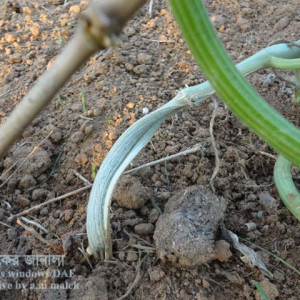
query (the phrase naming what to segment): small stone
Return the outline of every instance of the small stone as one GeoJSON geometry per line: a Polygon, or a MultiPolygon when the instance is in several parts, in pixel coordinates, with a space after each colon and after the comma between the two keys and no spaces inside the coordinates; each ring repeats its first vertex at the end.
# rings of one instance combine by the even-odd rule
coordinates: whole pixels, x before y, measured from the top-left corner
{"type": "Polygon", "coordinates": [[[149,214],[149,210],[147,206],[143,206],[140,210],[140,214],[143,216],[147,216],[149,214]]]}
{"type": "Polygon", "coordinates": [[[284,17],[280,19],[275,26],[275,29],[278,30],[282,30],[286,28],[290,23],[290,19],[288,17],[284,17]]]}
{"type": "Polygon", "coordinates": [[[42,216],[47,216],[49,213],[49,209],[47,207],[43,207],[45,208],[41,209],[40,214],[42,216]]]}
{"type": "Polygon", "coordinates": [[[177,145],[171,146],[170,145],[165,148],[165,152],[169,154],[171,153],[175,153],[178,149],[178,146],[177,145]]]}
{"type": "Polygon", "coordinates": [[[232,255],[231,251],[230,250],[230,244],[224,240],[217,240],[215,244],[215,255],[216,259],[222,262],[228,261],[228,260],[232,255]]]}
{"type": "Polygon", "coordinates": [[[20,187],[24,188],[22,189],[27,189],[36,185],[36,181],[33,177],[32,175],[28,174],[27,174],[21,179],[20,183],[20,187]]]}
{"type": "Polygon", "coordinates": [[[29,15],[33,14],[32,13],[32,10],[28,7],[23,7],[23,13],[29,15]]]}
{"type": "Polygon", "coordinates": [[[87,155],[83,154],[78,154],[75,158],[76,163],[82,166],[84,166],[88,163],[89,159],[88,159],[87,155]]]}
{"type": "Polygon", "coordinates": [[[127,105],[127,106],[129,109],[133,109],[135,105],[133,103],[129,102],[127,105]]]}
{"type": "Polygon", "coordinates": [[[72,210],[66,210],[64,215],[64,219],[66,222],[70,222],[72,220],[74,213],[74,211],[72,210]]]}
{"type": "Polygon", "coordinates": [[[149,217],[149,223],[154,223],[158,220],[159,216],[159,214],[157,210],[158,209],[153,208],[150,212],[149,217]]]}
{"type": "Polygon", "coordinates": [[[154,269],[149,272],[150,281],[158,282],[159,281],[164,277],[165,277],[165,272],[159,267],[155,267],[154,269]]]}
{"type": "Polygon", "coordinates": [[[149,112],[149,108],[145,107],[142,109],[142,113],[145,115],[147,115],[149,112]]]}
{"type": "Polygon", "coordinates": [[[117,139],[118,137],[118,131],[116,130],[112,131],[110,131],[108,137],[108,139],[112,141],[117,139]]]}
{"type": "Polygon", "coordinates": [[[19,54],[14,54],[10,56],[8,60],[9,62],[13,64],[18,63],[20,63],[22,59],[21,60],[21,55],[19,54]]]}
{"type": "Polygon", "coordinates": [[[203,287],[206,289],[208,289],[210,286],[209,280],[208,282],[206,279],[203,279],[202,282],[203,287]]]}
{"type": "Polygon", "coordinates": [[[21,196],[18,196],[17,200],[18,204],[22,207],[26,207],[30,205],[30,200],[25,197],[20,195],[21,196]]]}
{"type": "Polygon", "coordinates": [[[5,34],[5,38],[7,42],[12,43],[16,41],[17,39],[17,38],[10,34],[5,34]]]}
{"type": "Polygon", "coordinates": [[[84,75],[83,79],[88,83],[90,83],[96,79],[96,76],[95,75],[87,74],[88,75],[84,75]]]}
{"type": "Polygon", "coordinates": [[[153,233],[155,228],[154,229],[154,225],[150,223],[141,223],[137,225],[134,228],[136,234],[141,235],[145,235],[153,233]]]}
{"type": "Polygon", "coordinates": [[[146,69],[144,65],[139,65],[135,67],[134,66],[133,72],[137,74],[138,75],[140,75],[146,72],[146,69]]]}
{"type": "Polygon", "coordinates": [[[162,186],[162,182],[158,180],[158,181],[155,182],[154,185],[157,189],[158,188],[162,186]]]}
{"type": "Polygon", "coordinates": [[[82,132],[78,131],[76,132],[72,135],[70,139],[72,141],[70,142],[77,143],[81,142],[84,138],[84,136],[82,132]]]}
{"type": "Polygon", "coordinates": [[[8,190],[13,191],[16,187],[18,183],[18,182],[17,178],[11,178],[8,182],[7,184],[8,190]]]}
{"type": "Polygon", "coordinates": [[[128,63],[126,63],[125,66],[126,70],[131,71],[135,68],[134,67],[132,64],[128,63]]]}
{"type": "Polygon", "coordinates": [[[85,135],[90,135],[92,132],[94,128],[94,126],[93,125],[89,125],[85,127],[84,132],[85,135]]]}
{"type": "Polygon", "coordinates": [[[269,229],[269,225],[264,225],[261,230],[262,233],[266,235],[268,233],[269,229]]]}
{"type": "Polygon", "coordinates": [[[126,260],[125,259],[125,252],[124,251],[120,251],[118,255],[118,258],[122,261],[126,260]]]}
{"type": "Polygon", "coordinates": [[[284,281],[285,279],[285,275],[280,272],[277,270],[276,269],[274,273],[273,276],[274,274],[274,279],[275,281],[280,283],[284,281]]]}
{"type": "Polygon", "coordinates": [[[31,26],[30,30],[33,36],[33,37],[37,37],[40,33],[39,27],[40,26],[36,25],[32,27],[31,26]]]}
{"type": "Polygon", "coordinates": [[[48,191],[44,189],[35,189],[34,191],[33,189],[32,196],[32,200],[36,201],[37,200],[44,200],[47,196],[49,192],[50,191],[48,191]]]}
{"type": "Polygon", "coordinates": [[[138,254],[134,251],[129,251],[127,254],[126,260],[129,261],[137,261],[138,259],[138,254]]]}
{"type": "Polygon", "coordinates": [[[76,15],[80,13],[80,6],[78,5],[75,5],[71,6],[69,10],[72,15],[76,15]]]}
{"type": "Polygon", "coordinates": [[[53,132],[50,137],[53,142],[55,142],[55,143],[60,141],[62,137],[61,129],[60,131],[59,129],[55,127],[53,130],[53,132]]]}
{"type": "Polygon", "coordinates": [[[62,235],[61,240],[62,238],[62,243],[64,254],[65,254],[71,251],[72,250],[73,238],[69,233],[62,235]]]}
{"type": "Polygon", "coordinates": [[[33,61],[29,59],[28,58],[25,62],[26,64],[30,66],[31,65],[33,65],[33,61]]]}
{"type": "Polygon", "coordinates": [[[277,201],[271,195],[267,193],[262,193],[260,194],[259,195],[259,203],[264,207],[265,211],[269,213],[269,214],[273,214],[277,213],[278,205],[277,201]]]}
{"type": "MultiPolygon", "coordinates": [[[[266,279],[259,282],[262,288],[270,300],[272,300],[276,299],[279,295],[278,289],[277,289],[276,285],[272,284],[268,279],[266,279]]],[[[262,300],[264,299],[258,290],[255,294],[255,299],[258,300],[262,300]]]]}
{"type": "Polygon", "coordinates": [[[221,15],[213,15],[210,17],[212,24],[213,22],[214,27],[218,28],[227,23],[228,23],[227,19],[221,15]]]}
{"type": "Polygon", "coordinates": [[[151,56],[144,53],[139,53],[137,56],[137,60],[139,64],[151,64],[152,59],[151,56]]]}
{"type": "Polygon", "coordinates": [[[165,192],[161,192],[159,196],[161,198],[159,199],[165,200],[169,200],[169,199],[171,196],[170,192],[166,191],[165,192]]]}

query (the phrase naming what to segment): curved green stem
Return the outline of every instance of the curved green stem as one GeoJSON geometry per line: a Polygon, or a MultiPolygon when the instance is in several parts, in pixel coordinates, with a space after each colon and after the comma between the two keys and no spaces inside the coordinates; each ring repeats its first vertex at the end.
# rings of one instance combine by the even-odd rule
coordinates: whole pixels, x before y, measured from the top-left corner
{"type": "Polygon", "coordinates": [[[215,89],[217,93],[237,117],[241,120],[257,134],[267,142],[277,151],[282,154],[296,165],[300,167],[300,130],[288,121],[262,99],[262,98],[241,75],[228,56],[213,27],[210,21],[202,1],[198,0],[191,0],[187,1],[177,0],[170,0],[172,8],[188,45],[202,70],[215,89]]]}
{"type": "Polygon", "coordinates": [[[272,64],[274,68],[289,70],[295,69],[299,69],[300,61],[300,59],[287,59],[276,57],[270,57],[270,64],[272,64]]]}
{"type": "Polygon", "coordinates": [[[274,180],[279,194],[282,200],[286,206],[299,221],[300,219],[300,195],[298,191],[293,182],[291,171],[291,164],[284,156],[280,155],[279,156],[276,161],[274,169],[274,180]]]}
{"type": "MultiPolygon", "coordinates": [[[[155,111],[144,117],[139,120],[123,133],[121,137],[117,140],[104,160],[96,176],[90,196],[87,213],[87,230],[89,245],[87,250],[88,254],[96,256],[105,249],[105,259],[110,259],[112,254],[111,251],[110,222],[109,215],[112,193],[118,179],[124,170],[139,152],[149,141],[166,118],[176,113],[180,110],[189,105],[199,105],[206,99],[215,92],[211,84],[207,81],[199,85],[185,88],[178,93],[175,98],[155,111]]],[[[245,76],[260,69],[273,67],[270,63],[269,57],[273,56],[292,59],[296,57],[300,57],[300,48],[291,48],[284,44],[278,44],[261,50],[237,65],[237,67],[245,76]]]]}

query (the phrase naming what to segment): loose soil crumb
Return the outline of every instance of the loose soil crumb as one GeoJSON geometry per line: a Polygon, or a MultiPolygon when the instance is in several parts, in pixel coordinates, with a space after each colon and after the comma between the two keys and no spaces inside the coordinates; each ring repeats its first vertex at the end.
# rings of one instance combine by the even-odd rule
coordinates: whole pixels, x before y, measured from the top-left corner
{"type": "Polygon", "coordinates": [[[122,176],[119,182],[113,195],[113,199],[115,199],[120,207],[131,209],[139,209],[143,207],[146,201],[150,199],[150,194],[148,189],[142,185],[138,178],[133,177],[129,175],[124,175],[126,176],[122,176]]]}

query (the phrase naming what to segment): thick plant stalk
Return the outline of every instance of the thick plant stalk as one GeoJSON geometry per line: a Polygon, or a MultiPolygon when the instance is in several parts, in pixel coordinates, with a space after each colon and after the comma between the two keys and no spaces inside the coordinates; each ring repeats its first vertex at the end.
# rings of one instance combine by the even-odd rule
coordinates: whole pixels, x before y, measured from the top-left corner
{"type": "Polygon", "coordinates": [[[300,166],[300,130],[294,126],[263,100],[259,95],[240,74],[228,56],[211,23],[205,8],[201,0],[191,0],[187,1],[175,0],[170,1],[175,17],[179,24],[187,43],[203,72],[221,98],[228,106],[235,115],[278,152],[282,154],[295,165],[300,166]]]}
{"type": "Polygon", "coordinates": [[[0,128],[0,160],[9,148],[19,137],[26,128],[43,108],[48,104],[53,97],[79,67],[96,51],[110,47],[114,43],[114,38],[120,31],[126,22],[146,0],[102,0],[100,1],[93,1],[86,13],[81,16],[81,25],[75,35],[58,58],[50,69],[43,74],[34,86],[13,111],[5,123],[0,128]]]}
{"type": "MultiPolygon", "coordinates": [[[[168,117],[176,113],[180,110],[189,105],[199,105],[215,92],[211,84],[207,81],[201,84],[181,90],[175,98],[157,110],[142,118],[135,123],[123,133],[121,137],[117,140],[104,160],[96,176],[90,195],[87,212],[87,230],[89,245],[87,250],[88,254],[97,257],[105,252],[105,259],[110,259],[112,254],[111,249],[110,224],[109,215],[112,193],[119,177],[132,160],[149,141],[164,120],[168,117]]],[[[291,59],[300,58],[300,48],[296,47],[290,47],[286,44],[279,44],[271,46],[260,51],[237,65],[237,67],[244,76],[248,75],[260,69],[273,67],[271,57],[277,57],[287,59],[291,59]]],[[[284,64],[280,67],[285,68],[284,64]]]]}
{"type": "Polygon", "coordinates": [[[300,194],[294,184],[291,173],[291,168],[292,164],[283,156],[280,154],[276,161],[274,169],[274,180],[279,194],[282,200],[286,206],[300,222],[300,194]]]}

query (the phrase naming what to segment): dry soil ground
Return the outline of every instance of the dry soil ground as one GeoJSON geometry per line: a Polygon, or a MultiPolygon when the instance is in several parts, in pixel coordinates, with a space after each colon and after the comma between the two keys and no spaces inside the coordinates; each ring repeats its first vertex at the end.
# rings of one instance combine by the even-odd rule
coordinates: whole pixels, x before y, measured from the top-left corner
{"type": "MultiPolygon", "coordinates": [[[[44,238],[60,245],[66,256],[64,270],[75,270],[69,281],[78,283],[80,290],[41,290],[28,288],[30,283],[64,283],[67,279],[42,276],[14,279],[4,275],[0,283],[21,282],[27,284],[27,288],[15,290],[1,287],[0,299],[116,299],[121,296],[138,280],[127,299],[261,299],[250,280],[260,281],[272,299],[299,299],[300,290],[299,276],[269,255],[259,251],[267,267],[275,277],[270,281],[257,269],[243,263],[238,252],[232,248],[222,262],[212,257],[198,261],[206,263],[193,269],[181,267],[177,262],[189,265],[194,261],[195,253],[186,260],[162,251],[157,254],[155,247],[164,244],[158,238],[165,235],[166,244],[176,225],[170,221],[173,227],[162,226],[163,219],[158,220],[159,210],[172,214],[172,209],[179,209],[180,216],[187,216],[186,211],[167,201],[172,197],[173,201],[201,185],[210,190],[209,183],[215,164],[215,158],[209,134],[209,124],[214,106],[210,98],[198,108],[187,110],[165,122],[150,143],[133,162],[132,167],[179,152],[200,143],[203,150],[134,174],[124,181],[112,206],[113,261],[100,264],[93,261],[93,271],[87,263],[80,264],[82,255],[78,248],[86,247],[85,222],[89,190],[43,208],[27,216],[45,227],[50,233],[41,233],[44,238]],[[153,235],[154,227],[161,228],[153,235]],[[135,207],[128,208],[133,200],[135,207]]],[[[185,44],[166,2],[154,0],[153,16],[148,15],[146,7],[128,24],[115,48],[108,52],[101,52],[94,56],[79,70],[26,131],[23,136],[0,163],[1,183],[12,173],[8,170],[16,161],[18,166],[38,144],[53,130],[34,155],[0,189],[1,206],[0,211],[1,221],[6,223],[10,211],[5,203],[9,203],[14,214],[34,205],[82,187],[85,183],[74,174],[74,170],[92,182],[93,166],[98,168],[111,147],[122,132],[143,115],[143,110],[152,111],[168,101],[184,86],[199,84],[205,80],[185,44]],[[83,111],[81,100],[84,94],[87,112],[83,111]]],[[[300,224],[280,202],[272,177],[274,159],[261,153],[275,154],[264,142],[254,135],[216,98],[219,106],[214,124],[214,135],[220,155],[220,170],[214,183],[218,199],[223,199],[228,204],[223,218],[227,228],[281,257],[299,269],[300,224]],[[250,221],[256,223],[257,229],[245,232],[243,225],[250,221]],[[262,194],[266,195],[271,202],[262,200],[262,194]]],[[[0,2],[0,116],[2,122],[58,54],[76,29],[78,14],[86,8],[88,1],[69,0],[66,6],[59,0],[11,0],[0,2]]],[[[238,62],[279,39],[299,40],[300,27],[300,0],[294,0],[213,0],[205,2],[218,33],[234,61],[238,62]]],[[[299,127],[299,108],[294,105],[292,87],[272,76],[271,70],[264,70],[252,76],[249,80],[268,102],[299,127]]],[[[10,228],[0,225],[0,254],[20,255],[57,254],[52,248],[38,240],[16,223],[9,223],[10,228]]],[[[196,245],[177,249],[182,254],[191,249],[196,245]]],[[[204,207],[201,198],[192,200],[200,207],[204,207]]],[[[29,270],[23,264],[19,271],[29,270]]],[[[1,271],[6,272],[5,265],[1,265],[1,271]]],[[[220,239],[218,231],[213,238],[220,239]]],[[[211,211],[219,211],[215,206],[211,211]]]]}

